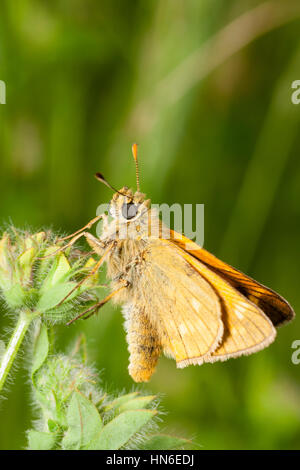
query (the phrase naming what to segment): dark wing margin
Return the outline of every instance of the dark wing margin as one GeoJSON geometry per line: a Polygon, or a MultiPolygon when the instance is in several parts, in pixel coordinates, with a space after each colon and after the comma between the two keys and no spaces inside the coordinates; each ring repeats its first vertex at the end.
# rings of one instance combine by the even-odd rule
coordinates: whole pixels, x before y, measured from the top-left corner
{"type": "Polygon", "coordinates": [[[219,259],[184,236],[170,229],[171,237],[171,241],[197,259],[198,259],[213,271],[223,278],[237,290],[261,309],[268,317],[276,327],[280,326],[292,320],[295,315],[294,311],[288,302],[282,297],[274,291],[261,284],[245,274],[219,259]]]}

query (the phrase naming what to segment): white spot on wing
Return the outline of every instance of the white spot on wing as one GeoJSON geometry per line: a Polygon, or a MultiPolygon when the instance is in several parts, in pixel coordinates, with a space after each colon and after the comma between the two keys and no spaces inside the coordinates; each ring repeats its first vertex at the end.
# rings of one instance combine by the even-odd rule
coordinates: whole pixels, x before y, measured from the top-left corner
{"type": "Polygon", "coordinates": [[[241,321],[244,317],[243,313],[248,309],[242,305],[238,305],[235,310],[235,313],[237,317],[238,317],[241,321]]]}
{"type": "Polygon", "coordinates": [[[201,307],[201,305],[199,301],[197,301],[194,297],[192,300],[192,304],[196,311],[199,311],[201,307]]]}
{"type": "Polygon", "coordinates": [[[188,331],[184,323],[181,323],[178,328],[179,328],[180,333],[184,336],[188,331]]]}

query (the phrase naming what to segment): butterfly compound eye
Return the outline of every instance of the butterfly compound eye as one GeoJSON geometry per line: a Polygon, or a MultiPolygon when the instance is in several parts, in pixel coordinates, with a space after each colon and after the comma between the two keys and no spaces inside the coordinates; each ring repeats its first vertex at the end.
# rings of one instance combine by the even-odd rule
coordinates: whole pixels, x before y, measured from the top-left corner
{"type": "Polygon", "coordinates": [[[138,206],[137,206],[133,203],[124,203],[122,207],[122,214],[125,219],[129,220],[133,218],[137,215],[138,210],[138,206]]]}

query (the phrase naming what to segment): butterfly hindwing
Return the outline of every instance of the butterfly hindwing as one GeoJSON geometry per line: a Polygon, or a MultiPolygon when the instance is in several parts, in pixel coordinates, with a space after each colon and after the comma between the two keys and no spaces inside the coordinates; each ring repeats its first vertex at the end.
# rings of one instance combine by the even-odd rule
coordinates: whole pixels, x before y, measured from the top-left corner
{"type": "Polygon", "coordinates": [[[198,260],[194,259],[191,255],[183,252],[183,257],[193,266],[195,270],[209,282],[214,287],[220,298],[222,307],[222,319],[224,326],[224,335],[221,343],[217,349],[211,353],[210,357],[205,358],[205,362],[213,362],[217,360],[225,360],[231,357],[236,357],[241,355],[253,353],[266,347],[275,339],[276,331],[271,321],[258,306],[254,304],[250,301],[234,288],[226,281],[198,260]]]}
{"type": "Polygon", "coordinates": [[[218,296],[208,282],[196,272],[194,268],[185,261],[178,249],[170,244],[164,245],[162,250],[160,244],[154,243],[151,248],[145,256],[145,267],[143,273],[147,287],[147,294],[149,298],[144,301],[146,315],[158,331],[164,353],[174,358],[178,367],[183,367],[189,363],[200,364],[204,362],[204,358],[212,353],[218,346],[222,340],[224,327],[223,327],[221,306],[218,296]]]}

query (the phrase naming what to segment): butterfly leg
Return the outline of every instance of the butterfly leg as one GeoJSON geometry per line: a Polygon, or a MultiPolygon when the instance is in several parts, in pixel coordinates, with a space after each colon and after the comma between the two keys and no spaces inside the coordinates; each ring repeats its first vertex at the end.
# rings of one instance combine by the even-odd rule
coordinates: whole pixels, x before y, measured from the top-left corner
{"type": "MultiPolygon", "coordinates": [[[[108,245],[104,251],[103,250],[103,245],[101,245],[102,255],[100,259],[86,276],[81,281],[77,283],[71,291],[61,300],[57,306],[59,306],[79,287],[91,276],[92,276],[97,273],[99,269],[104,262],[105,260],[106,254],[110,251],[114,244],[114,242],[113,242],[108,245]]],[[[96,244],[95,243],[99,244],[100,240],[94,237],[88,232],[84,232],[80,235],[87,237],[86,238],[88,242],[92,240],[92,243],[96,244]]]]}
{"type": "Polygon", "coordinates": [[[68,248],[72,246],[77,240],[84,236],[89,244],[94,250],[97,254],[101,254],[104,248],[105,248],[105,244],[99,239],[95,237],[91,234],[88,232],[81,232],[76,235],[65,245],[59,248],[55,251],[45,256],[37,258],[40,259],[45,259],[49,257],[51,257],[59,253],[64,251],[68,248]]]}
{"type": "Polygon", "coordinates": [[[96,222],[105,217],[107,217],[106,214],[101,214],[97,216],[90,221],[83,227],[72,234],[58,239],[58,242],[63,241],[69,239],[86,230],[86,229],[90,229],[96,222]]]}
{"type": "Polygon", "coordinates": [[[88,319],[89,318],[93,315],[98,312],[98,310],[122,290],[129,286],[129,284],[126,280],[125,283],[120,287],[114,291],[112,292],[99,302],[89,308],[73,319],[67,323],[67,327],[68,326],[80,318],[84,317],[84,319],[88,319]]]}
{"type": "Polygon", "coordinates": [[[151,324],[143,311],[133,306],[126,311],[125,307],[125,314],[126,318],[125,327],[127,331],[127,336],[128,348],[130,355],[129,373],[135,382],[147,382],[154,372],[161,352],[161,345],[156,331],[151,324]]]}

